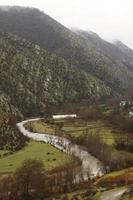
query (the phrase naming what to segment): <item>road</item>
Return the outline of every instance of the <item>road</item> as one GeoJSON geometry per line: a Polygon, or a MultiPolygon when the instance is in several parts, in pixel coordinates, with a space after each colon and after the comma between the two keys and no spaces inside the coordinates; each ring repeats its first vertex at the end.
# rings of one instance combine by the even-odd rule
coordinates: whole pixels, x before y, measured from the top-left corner
{"type": "Polygon", "coordinates": [[[101,196],[100,200],[119,200],[120,198],[124,193],[125,191],[126,193],[127,189],[126,187],[122,188],[121,188],[108,191],[104,192],[101,196]]]}

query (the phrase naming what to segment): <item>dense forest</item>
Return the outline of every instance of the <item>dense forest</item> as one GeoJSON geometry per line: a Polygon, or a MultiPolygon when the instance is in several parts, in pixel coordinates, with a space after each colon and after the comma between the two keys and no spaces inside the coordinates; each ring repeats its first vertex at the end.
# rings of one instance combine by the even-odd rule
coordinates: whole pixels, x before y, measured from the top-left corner
{"type": "Polygon", "coordinates": [[[20,200],[25,199],[58,199],[63,200],[72,199],[105,199],[101,196],[115,188],[125,186],[121,189],[126,189],[124,195],[132,198],[133,193],[133,189],[127,186],[133,183],[133,115],[133,51],[119,40],[114,43],[110,43],[99,37],[96,33],[79,30],[70,30],[39,10],[34,8],[28,8],[16,6],[0,6],[0,199],[14,199],[20,200]],[[76,119],[71,117],[54,120],[53,114],[69,114],[75,113],[76,119]],[[83,171],[86,171],[87,179],[85,179],[83,171]]]}
{"type": "MultiPolygon", "coordinates": [[[[133,84],[133,61],[132,59],[133,51],[120,42],[113,44],[111,44],[101,39],[97,34],[76,30],[69,30],[47,15],[37,9],[20,7],[0,7],[0,92],[0,112],[2,121],[0,131],[3,138],[3,129],[10,136],[6,137],[7,147],[12,146],[12,148],[20,148],[20,144],[19,147],[15,147],[16,143],[10,145],[10,141],[19,133],[15,131],[15,127],[6,123],[11,115],[15,116],[18,119],[25,117],[41,115],[54,112],[54,108],[59,109],[63,106],[73,103],[85,102],[89,103],[94,102],[115,96],[120,96],[133,84]],[[6,126],[7,130],[2,128],[6,126]]],[[[21,138],[18,134],[18,144],[21,138]]],[[[24,143],[22,145],[25,144],[25,139],[23,138],[24,143]]],[[[6,143],[2,143],[4,147],[6,143]]]]}
{"type": "Polygon", "coordinates": [[[35,45],[25,40],[9,34],[0,33],[0,72],[1,76],[0,83],[0,93],[1,97],[0,102],[0,108],[1,112],[13,113],[20,116],[41,112],[45,112],[46,108],[53,105],[60,106],[64,103],[69,102],[75,101],[75,102],[86,99],[87,101],[91,101],[111,94],[111,89],[108,87],[101,81],[97,79],[85,72],[81,70],[79,70],[75,67],[71,66],[63,59],[47,52],[42,49],[37,45],[35,45]]]}
{"type": "Polygon", "coordinates": [[[121,49],[119,45],[115,44],[111,44],[104,41],[99,37],[94,37],[94,33],[89,40],[88,35],[81,33],[69,30],[69,29],[63,26],[53,19],[44,13],[36,9],[31,8],[15,7],[1,7],[0,12],[0,27],[1,31],[8,32],[15,34],[30,41],[39,45],[45,49],[62,57],[71,65],[72,64],[81,69],[96,77],[101,80],[109,87],[116,92],[122,93],[125,88],[129,86],[133,83],[132,58],[132,51],[130,51],[130,57],[127,51],[121,49]]]}
{"type": "Polygon", "coordinates": [[[26,143],[29,140],[21,134],[16,128],[15,126],[16,120],[15,116],[11,115],[1,114],[0,117],[0,150],[4,150],[2,154],[2,152],[0,152],[0,157],[9,155],[16,151],[21,149],[26,143]]]}

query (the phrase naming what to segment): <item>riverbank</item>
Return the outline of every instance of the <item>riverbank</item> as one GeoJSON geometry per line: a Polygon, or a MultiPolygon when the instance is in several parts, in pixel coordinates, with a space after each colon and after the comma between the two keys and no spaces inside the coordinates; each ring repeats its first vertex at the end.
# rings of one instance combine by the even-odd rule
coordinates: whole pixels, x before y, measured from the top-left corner
{"type": "MultiPolygon", "coordinates": [[[[73,123],[68,121],[66,123],[63,121],[58,121],[57,124],[62,125],[58,123],[63,123],[63,127],[61,128],[67,133],[57,133],[57,130],[55,124],[53,125],[45,123],[43,120],[39,120],[41,121],[36,121],[26,124],[25,123],[25,127],[28,127],[29,131],[30,129],[34,132],[36,131],[44,133],[46,129],[51,135],[55,131],[57,135],[64,136],[64,134],[70,135],[70,134],[77,138],[78,137],[82,134],[85,134],[86,127],[90,129],[95,133],[99,130],[99,136],[102,132],[102,137],[105,142],[108,142],[105,144],[111,145],[109,146],[114,145],[115,139],[114,141],[114,137],[119,137],[120,134],[116,135],[115,136],[116,132],[112,133],[111,129],[112,128],[104,125],[106,124],[101,124],[101,122],[98,122],[97,124],[93,122],[88,125],[87,124],[82,122],[82,125],[80,122],[80,124],[75,121],[73,123]],[[104,132],[101,131],[104,130],[104,132]]],[[[98,179],[97,184],[96,184],[98,188],[102,186],[106,189],[110,190],[108,189],[115,187],[119,187],[122,185],[128,184],[132,184],[133,180],[132,168],[129,168],[124,170],[113,172],[104,176],[103,177],[98,179]]],[[[126,155],[124,156],[131,156],[131,153],[126,152],[123,152],[121,153],[126,155]]],[[[100,195],[99,194],[98,192],[96,196],[100,195]]]]}
{"type": "Polygon", "coordinates": [[[81,149],[83,148],[79,145],[72,144],[68,139],[55,135],[57,136],[50,134],[52,135],[47,134],[35,133],[31,132],[24,127],[24,125],[30,122],[32,122],[40,120],[39,118],[35,119],[26,120],[17,124],[17,126],[20,132],[24,135],[37,141],[42,141],[48,143],[49,143],[58,149],[68,154],[73,155],[78,158],[81,162],[82,164],[80,172],[76,177],[76,178],[78,182],[81,178],[81,176],[83,180],[86,181],[90,178],[93,178],[97,176],[101,176],[106,172],[104,172],[102,163],[96,158],[83,149],[81,149]]]}
{"type": "MultiPolygon", "coordinates": [[[[77,182],[81,181],[81,176],[82,178],[82,182],[90,180],[87,178],[95,178],[98,176],[103,176],[102,172],[103,167],[100,161],[93,156],[91,155],[87,152],[79,145],[75,145],[71,143],[68,139],[54,135],[36,132],[32,132],[26,129],[25,125],[30,122],[34,122],[41,119],[30,119],[32,120],[28,120],[18,123],[17,126],[23,135],[35,140],[31,142],[36,146],[36,150],[31,148],[31,153],[30,151],[26,151],[24,155],[20,154],[17,156],[21,159],[24,158],[26,159],[29,154],[30,153],[35,156],[46,164],[47,162],[48,161],[50,165],[46,166],[51,170],[52,168],[50,167],[53,167],[53,172],[57,173],[56,172],[56,167],[59,168],[55,165],[58,163],[61,167],[62,162],[61,155],[62,153],[63,158],[67,157],[71,158],[71,154],[80,159],[82,165],[80,169],[78,169],[75,175],[76,178],[74,178],[77,182]],[[39,149],[40,144],[42,147],[46,146],[50,148],[50,149],[45,149],[45,155],[41,148],[39,149]],[[53,151],[54,150],[58,151],[59,154],[57,155],[58,159],[55,158],[55,154],[53,151]],[[45,160],[43,156],[48,157],[46,158],[50,160],[45,160]],[[51,166],[50,162],[51,160],[53,164],[53,166],[51,166]],[[51,147],[53,150],[52,150],[51,152],[51,147]],[[101,174],[98,173],[100,172],[101,174]]],[[[121,184],[118,184],[116,189],[111,189],[113,185],[107,185],[107,182],[105,181],[107,177],[113,177],[109,174],[97,179],[97,185],[96,183],[94,184],[95,181],[89,181],[85,187],[82,186],[81,188],[89,188],[83,190],[85,191],[81,192],[80,191],[79,200],[84,199],[84,198],[88,193],[90,200],[108,200],[107,198],[109,195],[112,199],[110,200],[116,200],[115,197],[119,197],[125,192],[122,190],[120,190],[119,185],[121,184]],[[105,185],[100,184],[103,183],[101,180],[104,180],[105,185]],[[82,198],[80,198],[80,194],[82,198]]],[[[77,196],[79,192],[75,190],[81,187],[77,184],[76,188],[71,191],[75,191],[74,195],[77,196]]],[[[64,166],[69,166],[65,159],[64,166]]],[[[68,163],[70,164],[71,160],[67,159],[68,163]]],[[[119,175],[121,174],[124,178],[124,176],[121,171],[119,175]]],[[[57,199],[64,199],[63,195],[62,197],[57,199]]],[[[69,194],[72,198],[73,200],[73,195],[69,194]]],[[[15,167],[13,166],[9,165],[11,166],[9,167],[15,167]]],[[[32,157],[33,159],[36,157],[32,157]]],[[[9,161],[12,162],[12,160],[9,161]]],[[[115,182],[114,185],[116,184],[115,182]]]]}

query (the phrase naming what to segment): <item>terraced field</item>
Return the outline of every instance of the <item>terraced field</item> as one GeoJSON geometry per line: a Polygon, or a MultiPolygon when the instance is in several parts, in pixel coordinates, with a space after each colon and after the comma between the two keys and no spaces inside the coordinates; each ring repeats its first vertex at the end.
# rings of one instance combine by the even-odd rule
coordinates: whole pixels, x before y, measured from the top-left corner
{"type": "MultiPolygon", "coordinates": [[[[29,125],[32,127],[32,131],[37,132],[46,133],[44,132],[49,132],[50,134],[55,132],[55,129],[59,128],[60,135],[61,134],[71,135],[71,136],[76,138],[84,134],[94,134],[99,135],[102,139],[107,145],[111,146],[112,150],[113,157],[119,158],[120,157],[127,157],[132,158],[133,156],[133,154],[129,152],[125,151],[119,151],[114,148],[115,140],[116,137],[123,137],[122,133],[112,129],[112,127],[99,120],[100,121],[89,121],[87,122],[79,120],[75,120],[72,122],[68,120],[64,120],[58,121],[60,120],[56,121],[54,125],[47,124],[42,121],[36,121],[29,125]],[[61,127],[61,131],[60,133],[60,129],[61,127]]],[[[110,174],[106,176],[109,176],[113,175],[116,173],[116,175],[120,175],[120,177],[127,176],[127,168],[126,173],[126,175],[124,170],[110,174]]],[[[130,168],[130,170],[128,172],[128,179],[130,174],[132,178],[133,179],[131,171],[132,168],[130,168]]]]}
{"type": "Polygon", "coordinates": [[[74,124],[68,123],[64,124],[63,128],[62,129],[65,133],[70,135],[74,137],[78,137],[84,134],[91,134],[95,135],[96,134],[100,136],[103,140],[106,143],[110,145],[113,145],[115,142],[115,137],[119,137],[119,134],[116,135],[116,134],[109,125],[106,124],[100,121],[89,121],[91,122],[87,121],[89,122],[84,122],[72,123],[74,124]]]}
{"type": "Polygon", "coordinates": [[[56,132],[56,125],[62,124],[61,130],[66,134],[74,137],[78,137],[84,134],[97,134],[102,138],[104,142],[110,145],[113,145],[115,142],[115,137],[119,137],[120,135],[120,133],[116,133],[110,126],[106,124],[101,121],[92,121],[88,122],[80,121],[70,122],[66,120],[63,120],[59,121],[59,120],[55,122],[55,125],[49,125],[45,123],[42,121],[37,121],[30,123],[26,125],[27,127],[28,128],[34,132],[47,133],[51,134],[56,132]]]}

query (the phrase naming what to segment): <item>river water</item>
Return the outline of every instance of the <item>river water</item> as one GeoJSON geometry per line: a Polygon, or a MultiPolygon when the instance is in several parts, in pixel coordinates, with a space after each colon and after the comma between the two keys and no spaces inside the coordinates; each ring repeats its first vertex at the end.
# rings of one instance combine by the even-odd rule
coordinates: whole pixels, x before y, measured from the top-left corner
{"type": "Polygon", "coordinates": [[[76,176],[75,178],[76,182],[80,181],[80,180],[82,176],[83,181],[87,181],[90,178],[95,178],[95,177],[104,175],[105,173],[104,167],[100,161],[96,158],[83,149],[80,145],[72,144],[68,139],[61,137],[53,135],[38,133],[34,133],[29,131],[25,129],[24,124],[28,123],[26,122],[31,122],[36,121],[41,119],[39,118],[35,119],[32,119],[23,121],[19,123],[17,123],[17,126],[21,133],[29,138],[30,138],[37,141],[42,141],[46,143],[49,143],[56,148],[68,154],[73,155],[79,159],[80,159],[81,163],[82,163],[80,171],[76,176]]]}

